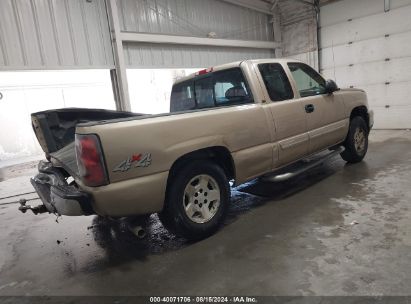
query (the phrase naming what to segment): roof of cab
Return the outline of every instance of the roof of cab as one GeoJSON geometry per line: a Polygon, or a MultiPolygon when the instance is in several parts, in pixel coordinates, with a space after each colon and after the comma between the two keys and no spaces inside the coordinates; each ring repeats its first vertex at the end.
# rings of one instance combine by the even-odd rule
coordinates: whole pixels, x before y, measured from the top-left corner
{"type": "MultiPolygon", "coordinates": [[[[296,62],[300,62],[300,60],[293,59],[287,58],[269,58],[265,59],[259,59],[245,60],[233,62],[215,66],[208,69],[213,69],[210,71],[206,73],[222,70],[238,67],[243,63],[250,63],[254,64],[267,63],[281,63],[296,62]]],[[[194,73],[191,74],[181,78],[175,81],[174,84],[177,84],[197,77],[200,75],[197,73],[203,70],[199,70],[198,72],[194,73]]]]}

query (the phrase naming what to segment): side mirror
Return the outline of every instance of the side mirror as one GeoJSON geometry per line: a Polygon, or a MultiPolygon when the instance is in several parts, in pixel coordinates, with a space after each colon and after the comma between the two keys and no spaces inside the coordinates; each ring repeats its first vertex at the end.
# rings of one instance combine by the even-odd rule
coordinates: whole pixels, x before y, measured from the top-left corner
{"type": "Polygon", "coordinates": [[[326,91],[328,94],[332,94],[334,92],[339,90],[339,89],[335,81],[330,79],[326,81],[325,87],[326,91]]]}

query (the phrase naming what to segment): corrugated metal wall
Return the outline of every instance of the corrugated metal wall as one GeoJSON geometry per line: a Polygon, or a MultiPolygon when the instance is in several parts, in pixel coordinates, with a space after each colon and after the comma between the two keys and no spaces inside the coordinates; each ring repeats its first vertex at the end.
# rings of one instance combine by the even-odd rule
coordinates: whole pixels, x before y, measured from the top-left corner
{"type": "Polygon", "coordinates": [[[208,67],[235,61],[247,59],[266,58],[270,58],[274,57],[274,51],[267,49],[234,48],[224,47],[189,46],[175,45],[140,44],[128,44],[125,49],[126,63],[129,68],[197,68],[208,67]]]}
{"type": "Polygon", "coordinates": [[[273,41],[272,28],[269,22],[269,16],[252,10],[216,0],[117,0],[120,13],[120,20],[122,27],[122,31],[156,33],[188,36],[207,37],[208,32],[215,32],[218,38],[250,40],[273,41]]]}
{"type": "Polygon", "coordinates": [[[113,59],[107,19],[104,0],[0,0],[0,70],[40,69],[102,68],[111,68],[113,64],[113,59]]]}
{"type": "Polygon", "coordinates": [[[345,0],[324,6],[321,13],[321,42],[322,70],[325,75],[336,80],[341,87],[353,87],[366,89],[371,107],[375,110],[375,127],[384,129],[399,128],[411,128],[411,97],[411,0],[390,0],[391,6],[389,11],[384,12],[384,1],[366,0],[359,1],[351,0],[345,0]]]}
{"type": "MultiPolygon", "coordinates": [[[[203,37],[207,37],[208,33],[213,32],[217,33],[217,38],[247,40],[273,41],[272,27],[269,16],[255,11],[216,0],[118,0],[122,31],[155,33],[203,37]]],[[[270,57],[274,56],[273,50],[249,49],[218,47],[202,47],[169,45],[125,43],[126,61],[129,68],[161,68],[165,67],[178,68],[205,67],[237,60],[270,57]]]]}
{"type": "MultiPolygon", "coordinates": [[[[113,58],[104,0],[0,0],[0,70],[96,68],[113,68],[113,58]]],[[[205,37],[211,32],[215,32],[218,38],[269,41],[273,40],[272,27],[269,21],[270,16],[252,10],[216,0],[117,0],[122,31],[155,33],[205,37]]],[[[193,67],[207,66],[234,60],[251,58],[272,57],[273,53],[269,50],[226,48],[207,48],[186,46],[154,45],[126,43],[125,49],[128,68],[193,67]]]]}
{"type": "Polygon", "coordinates": [[[281,19],[281,28],[283,47],[283,56],[301,60],[318,69],[318,58],[317,29],[316,12],[312,6],[296,1],[282,1],[279,3],[281,19]]]}

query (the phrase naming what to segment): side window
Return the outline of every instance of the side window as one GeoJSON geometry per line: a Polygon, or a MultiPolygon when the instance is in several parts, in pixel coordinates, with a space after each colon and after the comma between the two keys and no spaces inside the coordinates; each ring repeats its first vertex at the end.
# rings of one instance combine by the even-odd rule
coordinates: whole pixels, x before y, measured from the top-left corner
{"type": "Polygon", "coordinates": [[[209,77],[202,78],[195,81],[195,92],[197,104],[197,108],[204,108],[213,107],[214,105],[213,86],[213,82],[212,77],[208,76],[209,77]]]}
{"type": "Polygon", "coordinates": [[[196,105],[195,102],[194,89],[194,85],[193,81],[187,81],[173,86],[170,101],[170,112],[185,111],[195,109],[196,105]]]}
{"type": "Polygon", "coordinates": [[[214,90],[215,94],[216,106],[225,106],[229,105],[238,104],[249,103],[253,101],[250,91],[246,83],[242,71],[238,68],[228,70],[214,73],[214,90]]]}
{"type": "Polygon", "coordinates": [[[319,95],[326,93],[325,84],[325,80],[313,69],[309,66],[305,64],[299,63],[288,63],[288,65],[295,81],[301,97],[305,97],[319,95]]]}
{"type": "Polygon", "coordinates": [[[258,65],[259,69],[268,93],[272,101],[281,101],[289,99],[292,99],[294,95],[290,84],[287,76],[281,65],[277,63],[269,63],[263,64],[258,65]]]}

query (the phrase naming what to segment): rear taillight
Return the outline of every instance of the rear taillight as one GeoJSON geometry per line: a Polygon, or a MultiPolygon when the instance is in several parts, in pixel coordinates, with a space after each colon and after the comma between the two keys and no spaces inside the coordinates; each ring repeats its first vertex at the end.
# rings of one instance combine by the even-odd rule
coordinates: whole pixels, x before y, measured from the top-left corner
{"type": "Polygon", "coordinates": [[[76,134],[75,138],[76,152],[77,162],[79,170],[80,175],[87,186],[92,186],[92,187],[105,185],[108,184],[108,181],[101,148],[99,138],[95,135],[91,134],[87,135],[82,135],[76,134]]]}

